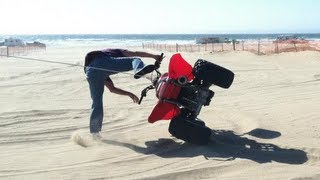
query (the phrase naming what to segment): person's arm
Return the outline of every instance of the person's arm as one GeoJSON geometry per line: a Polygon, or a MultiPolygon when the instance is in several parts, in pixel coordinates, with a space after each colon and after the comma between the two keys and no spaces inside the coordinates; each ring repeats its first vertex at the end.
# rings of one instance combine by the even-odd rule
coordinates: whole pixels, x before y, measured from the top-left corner
{"type": "Polygon", "coordinates": [[[133,51],[125,50],[124,52],[123,50],[123,55],[125,55],[127,57],[138,57],[153,58],[153,59],[162,61],[162,60],[164,57],[161,58],[161,55],[152,54],[147,52],[137,51],[133,51]]]}
{"type": "Polygon", "coordinates": [[[130,92],[123,90],[119,88],[115,87],[111,79],[109,77],[105,82],[106,87],[110,90],[109,91],[116,94],[129,96],[133,101],[134,103],[138,103],[139,102],[139,98],[137,96],[130,92]]]}

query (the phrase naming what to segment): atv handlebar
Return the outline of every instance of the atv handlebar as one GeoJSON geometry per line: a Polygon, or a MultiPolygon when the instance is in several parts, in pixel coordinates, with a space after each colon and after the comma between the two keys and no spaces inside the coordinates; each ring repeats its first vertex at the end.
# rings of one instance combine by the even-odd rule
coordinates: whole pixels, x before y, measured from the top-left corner
{"type": "MultiPolygon", "coordinates": [[[[161,75],[161,73],[157,70],[160,68],[161,62],[164,57],[164,53],[161,53],[160,57],[158,57],[160,58],[156,60],[154,64],[155,66],[154,72],[155,70],[157,73],[157,77],[156,82],[157,80],[161,75]]],[[[138,104],[142,104],[141,103],[144,97],[146,97],[147,92],[151,89],[155,89],[155,87],[153,83],[152,85],[150,85],[142,90],[141,92],[141,96],[139,100],[138,104]]]]}
{"type": "Polygon", "coordinates": [[[164,53],[161,53],[160,58],[157,60],[156,61],[154,65],[155,65],[155,66],[157,70],[160,66],[162,60],[164,56],[164,53]]]}
{"type": "Polygon", "coordinates": [[[140,99],[139,100],[138,104],[141,104],[143,98],[146,97],[147,92],[151,89],[152,89],[156,88],[152,85],[149,86],[142,90],[140,99]]]}

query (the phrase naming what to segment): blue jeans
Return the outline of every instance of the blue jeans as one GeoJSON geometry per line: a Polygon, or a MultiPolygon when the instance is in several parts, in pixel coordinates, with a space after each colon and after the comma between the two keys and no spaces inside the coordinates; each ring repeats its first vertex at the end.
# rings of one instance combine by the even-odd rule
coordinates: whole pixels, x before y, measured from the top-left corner
{"type": "Polygon", "coordinates": [[[119,73],[120,72],[124,72],[132,70],[135,72],[141,69],[144,65],[143,61],[139,58],[127,57],[117,57],[103,56],[99,56],[94,59],[86,68],[86,74],[89,85],[92,102],[90,120],[90,132],[93,133],[100,132],[102,127],[103,117],[103,100],[104,84],[107,77],[113,74],[119,73]],[[107,71],[90,68],[90,67],[105,69],[107,71]]]}

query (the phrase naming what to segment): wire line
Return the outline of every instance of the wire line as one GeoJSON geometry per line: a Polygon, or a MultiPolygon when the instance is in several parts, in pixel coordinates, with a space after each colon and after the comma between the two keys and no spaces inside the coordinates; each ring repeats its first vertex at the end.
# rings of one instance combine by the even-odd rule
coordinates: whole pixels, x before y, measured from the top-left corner
{"type": "Polygon", "coordinates": [[[81,67],[88,67],[94,69],[108,72],[121,73],[126,74],[133,75],[133,73],[118,71],[109,69],[101,68],[86,66],[79,64],[68,63],[64,62],[60,62],[56,61],[48,60],[33,58],[24,57],[14,56],[8,56],[0,55],[1,56],[11,58],[27,60],[34,61],[44,62],[49,63],[60,64],[72,66],[81,67]]]}

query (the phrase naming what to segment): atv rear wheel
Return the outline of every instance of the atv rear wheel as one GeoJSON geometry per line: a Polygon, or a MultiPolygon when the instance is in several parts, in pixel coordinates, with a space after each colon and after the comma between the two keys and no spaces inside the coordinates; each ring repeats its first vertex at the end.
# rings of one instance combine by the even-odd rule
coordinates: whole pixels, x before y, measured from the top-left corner
{"type": "Polygon", "coordinates": [[[169,132],[175,137],[179,139],[181,139],[187,142],[198,145],[205,145],[209,143],[211,134],[211,129],[205,126],[204,123],[196,123],[195,120],[187,120],[180,116],[179,116],[172,119],[169,126],[169,132]]]}
{"type": "Polygon", "coordinates": [[[209,84],[213,84],[223,88],[229,88],[231,85],[234,79],[234,73],[231,71],[225,68],[215,64],[202,59],[199,59],[194,65],[193,69],[193,73],[195,77],[195,80],[201,81],[202,79],[205,83],[209,84]]]}

